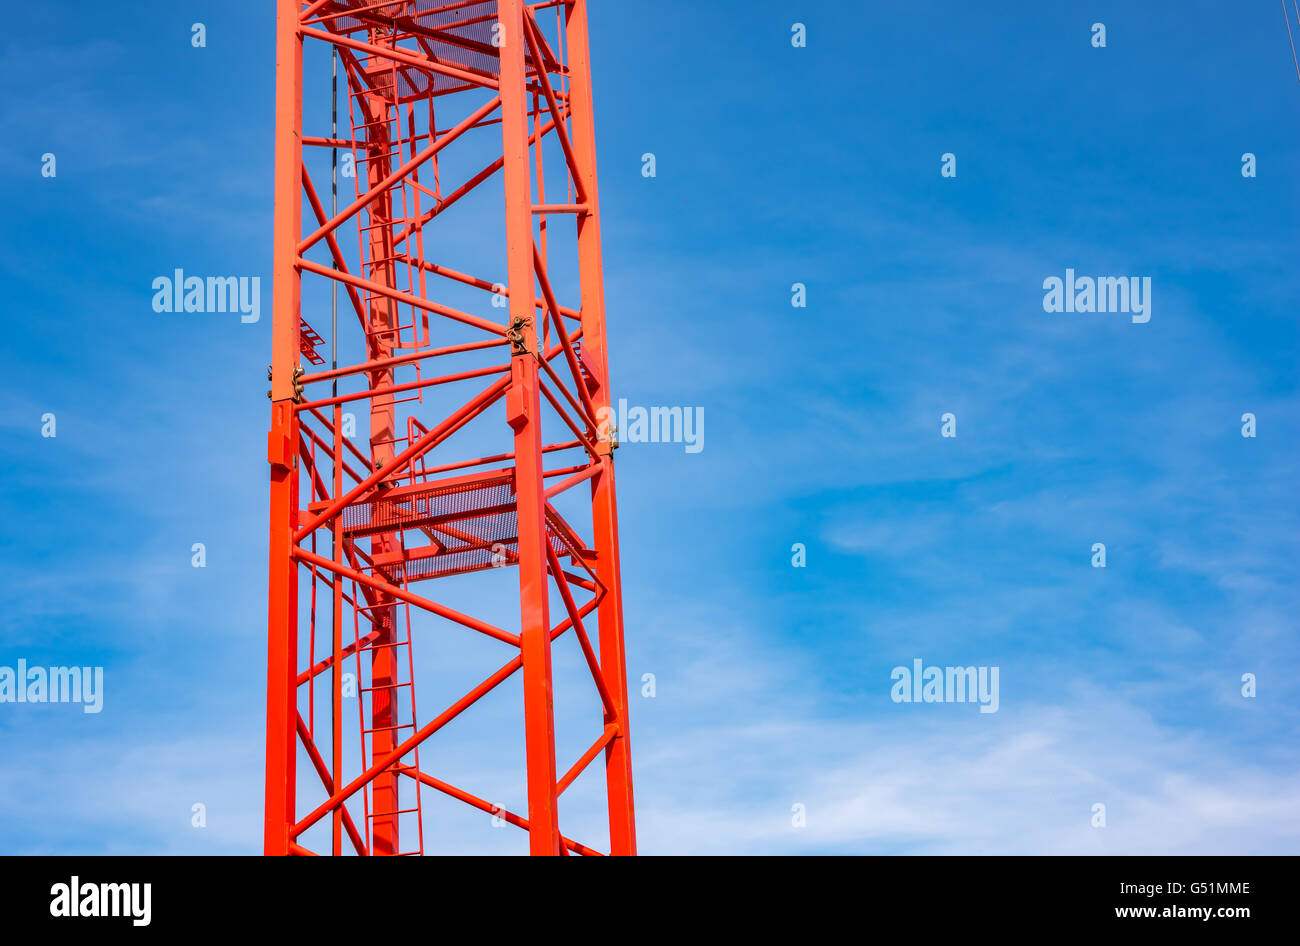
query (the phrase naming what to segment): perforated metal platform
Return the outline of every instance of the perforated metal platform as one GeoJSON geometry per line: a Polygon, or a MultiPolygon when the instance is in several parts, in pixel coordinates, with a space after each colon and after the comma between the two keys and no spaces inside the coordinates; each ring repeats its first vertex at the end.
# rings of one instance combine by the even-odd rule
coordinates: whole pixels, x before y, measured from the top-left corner
{"type": "MultiPolygon", "coordinates": [[[[515,563],[518,540],[513,470],[391,489],[375,499],[346,506],[341,514],[344,537],[354,539],[380,533],[419,530],[429,539],[429,544],[407,549],[400,559],[375,559],[375,569],[394,585],[515,563]]],[[[548,538],[557,556],[578,556],[584,551],[573,534],[549,507],[546,514],[548,538]]]]}
{"type": "MultiPolygon", "coordinates": [[[[418,26],[428,49],[437,60],[492,75],[500,75],[500,63],[492,43],[492,27],[496,20],[497,4],[494,0],[455,5],[445,0],[396,0],[390,3],[377,3],[373,0],[342,0],[341,5],[355,9],[366,8],[367,20],[344,15],[337,19],[340,31],[354,30],[376,22],[394,22],[400,27],[418,26]]],[[[460,80],[439,74],[431,76],[414,69],[403,69],[398,72],[398,95],[402,98],[431,91],[436,93],[465,85],[460,80]]]]}

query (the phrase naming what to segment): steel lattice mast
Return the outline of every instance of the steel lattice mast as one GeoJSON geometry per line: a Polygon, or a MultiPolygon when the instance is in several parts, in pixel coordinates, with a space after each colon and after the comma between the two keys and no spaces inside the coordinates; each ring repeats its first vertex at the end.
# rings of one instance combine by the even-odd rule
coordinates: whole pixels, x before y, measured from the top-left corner
{"type": "Polygon", "coordinates": [[[598,853],[561,831],[558,798],[603,754],[611,854],[635,854],[612,439],[602,425],[609,407],[599,216],[585,0],[386,0],[278,0],[271,392],[268,700],[265,853],[423,854],[428,825],[420,798],[437,791],[527,830],[531,854],[598,853]],[[472,790],[421,769],[419,749],[439,731],[516,672],[522,676],[527,816],[497,808],[472,790]],[[500,641],[504,662],[485,667],[482,682],[423,717],[416,714],[416,691],[425,705],[441,696],[422,687],[414,650],[427,635],[478,634],[500,641]],[[604,712],[586,752],[557,769],[550,649],[558,644],[579,648],[604,712]],[[350,118],[336,137],[303,128],[304,44],[336,49],[350,118]],[[507,629],[440,602],[439,588],[491,569],[518,595],[519,626],[507,629]],[[502,233],[496,272],[472,275],[451,267],[433,247],[454,247],[479,233],[502,233]],[[339,367],[327,367],[303,289],[322,295],[341,288],[345,296],[333,348],[339,367]],[[356,167],[337,213],[328,212],[311,173],[341,151],[356,167]],[[462,178],[450,173],[459,155],[480,153],[487,142],[496,156],[462,178]],[[350,671],[359,687],[353,709],[344,688],[350,671]],[[563,306],[560,272],[579,297],[563,306]],[[368,420],[367,435],[347,430],[358,415],[368,420]],[[455,407],[436,407],[453,391],[455,407]]]}

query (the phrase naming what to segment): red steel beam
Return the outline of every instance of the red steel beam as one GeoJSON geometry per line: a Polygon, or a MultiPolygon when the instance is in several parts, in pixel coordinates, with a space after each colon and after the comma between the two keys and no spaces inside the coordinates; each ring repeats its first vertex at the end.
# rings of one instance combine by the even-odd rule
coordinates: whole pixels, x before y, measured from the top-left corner
{"type": "Polygon", "coordinates": [[[555,785],[555,745],[545,550],[549,548],[544,512],[541,454],[541,417],[533,295],[534,275],[532,255],[531,174],[529,156],[525,68],[523,0],[498,0],[497,9],[503,40],[500,49],[501,76],[500,85],[505,200],[508,286],[512,287],[509,310],[512,323],[519,325],[524,340],[512,357],[511,388],[507,395],[507,421],[515,432],[516,480],[520,606],[530,853],[538,855],[567,853],[560,841],[555,785]]]}
{"type": "Polygon", "coordinates": [[[294,262],[301,221],[301,165],[302,39],[298,30],[299,0],[277,0],[274,185],[276,196],[273,218],[272,419],[267,441],[270,469],[266,778],[264,852],[269,855],[289,855],[290,847],[289,827],[293,824],[295,808],[297,633],[297,567],[292,558],[294,521],[298,502],[298,481],[296,472],[297,414],[292,405],[295,394],[293,374],[299,363],[300,289],[294,262]]]}
{"type": "MultiPolygon", "coordinates": [[[[596,364],[596,389],[591,396],[597,410],[611,407],[608,379],[600,226],[586,0],[574,0],[567,10],[566,45],[569,54],[571,123],[579,176],[585,181],[591,212],[576,218],[583,319],[584,353],[596,364]]],[[[608,452],[602,459],[603,473],[591,481],[593,527],[596,570],[602,585],[609,590],[598,613],[601,664],[620,714],[626,718],[628,700],[613,458],[608,452]]],[[[637,853],[630,748],[627,727],[623,727],[606,748],[606,781],[612,855],[631,855],[637,853]]],[[[617,721],[606,713],[606,724],[617,721]]]]}
{"type": "MultiPolygon", "coordinates": [[[[375,761],[372,765],[301,820],[289,828],[289,838],[294,840],[315,824],[325,815],[344,802],[384,770],[392,766],[421,743],[457,717],[476,702],[519,670],[522,664],[522,656],[516,656],[505,664],[436,717],[394,748],[389,754],[375,761]]],[[[571,620],[567,619],[550,632],[550,640],[554,640],[572,625],[571,620]]],[[[597,600],[592,600],[578,612],[583,617],[597,606],[597,600]]]]}
{"type": "MultiPolygon", "coordinates": [[[[300,714],[296,714],[297,732],[302,744],[307,752],[328,795],[332,795],[335,790],[330,772],[313,741],[307,727],[300,714]]],[[[368,854],[365,844],[345,806],[341,805],[335,811],[335,816],[346,829],[349,837],[357,853],[364,856],[368,854]]],[[[336,849],[335,854],[339,853],[336,849]]]]}
{"type": "Polygon", "coordinates": [[[602,734],[574,765],[569,770],[557,785],[557,793],[563,793],[609,743],[618,734],[619,728],[616,724],[610,723],[605,728],[602,734]]]}
{"type": "MultiPolygon", "coordinates": [[[[415,170],[464,133],[472,123],[469,118],[460,123],[404,164],[383,177],[373,180],[367,190],[351,204],[326,222],[315,232],[301,241],[298,247],[299,256],[303,254],[318,242],[331,234],[343,223],[378,199],[390,194],[392,186],[415,170]]],[[[500,101],[500,97],[495,97],[470,116],[476,120],[496,109],[500,101]]],[[[375,108],[381,104],[376,100],[375,108]]]]}
{"type": "MultiPolygon", "coordinates": [[[[528,820],[508,810],[492,804],[459,788],[425,773],[407,774],[449,796],[525,830],[530,828],[528,820]]],[[[572,852],[586,856],[603,856],[600,852],[568,838],[561,836],[562,843],[572,852]]]]}
{"type": "Polygon", "coordinates": [[[520,646],[520,639],[506,631],[445,606],[406,591],[401,587],[391,584],[325,558],[302,548],[296,548],[294,552],[295,557],[307,563],[334,572],[380,592],[430,612],[451,621],[513,646],[520,646]]]}

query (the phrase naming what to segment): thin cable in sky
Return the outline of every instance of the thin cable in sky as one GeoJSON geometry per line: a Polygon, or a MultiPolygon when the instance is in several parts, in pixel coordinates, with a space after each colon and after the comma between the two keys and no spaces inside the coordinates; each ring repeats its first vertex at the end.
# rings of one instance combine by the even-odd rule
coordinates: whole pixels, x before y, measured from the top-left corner
{"type": "MultiPolygon", "coordinates": [[[[1297,59],[1292,32],[1290,26],[1290,18],[1285,9],[1285,0],[1280,0],[1283,9],[1284,17],[1287,27],[1288,37],[1293,55],[1293,64],[1295,62],[1298,81],[1300,81],[1300,60],[1297,59]]],[[[1300,10],[1297,10],[1297,16],[1298,26],[1300,26],[1300,10]]]]}

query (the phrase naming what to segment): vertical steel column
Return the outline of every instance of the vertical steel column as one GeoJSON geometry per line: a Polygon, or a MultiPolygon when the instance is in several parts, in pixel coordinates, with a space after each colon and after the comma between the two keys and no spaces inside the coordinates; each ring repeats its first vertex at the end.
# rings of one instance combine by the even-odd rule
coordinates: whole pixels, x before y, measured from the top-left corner
{"type": "MultiPolygon", "coordinates": [[[[342,733],[343,697],[342,689],[343,673],[342,640],[343,582],[341,573],[336,569],[331,581],[332,601],[331,672],[331,775],[335,789],[343,784],[343,756],[342,733]]],[[[332,423],[334,451],[333,478],[333,496],[343,495],[343,460],[342,405],[335,404],[332,423]]],[[[332,561],[341,566],[344,561],[342,518],[336,516],[331,527],[332,541],[332,561]]],[[[343,820],[343,809],[341,805],[332,815],[332,852],[336,857],[342,854],[343,820]]]]}
{"type": "Polygon", "coordinates": [[[498,0],[498,23],[501,30],[500,81],[510,322],[523,334],[511,360],[511,386],[507,394],[507,420],[514,431],[521,625],[521,650],[524,697],[530,853],[547,855],[567,853],[560,840],[557,807],[546,550],[547,537],[544,511],[536,325],[531,183],[522,0],[498,0]]]}
{"type": "MultiPolygon", "coordinates": [[[[371,648],[371,760],[386,756],[398,743],[397,684],[397,608],[391,595],[376,593],[374,612],[380,633],[371,648]]],[[[364,133],[368,190],[375,193],[391,171],[393,140],[388,129],[395,101],[391,71],[380,67],[371,74],[376,91],[362,95],[367,126],[364,133]]],[[[368,249],[369,279],[381,287],[396,288],[392,227],[392,190],[386,190],[367,206],[370,222],[368,249]]],[[[396,768],[377,774],[373,786],[373,854],[392,855],[399,851],[400,791],[396,768]]],[[[390,357],[397,342],[398,321],[395,302],[383,294],[373,293],[367,313],[368,356],[375,360],[390,357]]],[[[393,394],[372,395],[370,423],[371,455],[377,469],[390,465],[395,454],[396,418],[393,394]]],[[[383,532],[372,537],[371,546],[374,556],[388,556],[399,552],[401,536],[395,532],[383,532]]],[[[371,389],[392,387],[395,369],[388,367],[367,372],[371,389]]],[[[385,35],[377,30],[371,32],[371,44],[383,46],[385,35]]],[[[390,484],[381,481],[377,492],[382,495],[390,484]]]]}
{"type": "MultiPolygon", "coordinates": [[[[335,789],[342,784],[343,774],[342,747],[342,662],[342,631],[343,577],[336,567],[331,580],[332,603],[331,668],[331,776],[335,789]]],[[[342,404],[334,404],[332,436],[334,454],[333,471],[333,497],[343,495],[343,461],[342,404]]],[[[331,47],[331,138],[337,139],[338,50],[331,47]]],[[[335,283],[331,287],[331,369],[338,369],[337,341],[338,333],[337,304],[339,287],[335,283]]],[[[335,517],[331,529],[331,556],[336,566],[344,563],[342,518],[335,517]]],[[[341,805],[332,814],[332,855],[342,855],[343,809],[341,805]]],[[[331,218],[337,213],[338,148],[331,149],[331,218]]],[[[338,381],[336,377],[332,383],[332,395],[338,395],[338,381]]]]}
{"type": "Polygon", "coordinates": [[[298,507],[297,459],[299,434],[295,409],[295,372],[299,364],[300,290],[297,263],[301,223],[301,112],[302,41],[297,0],[277,0],[275,138],[272,286],[273,296],[271,390],[272,414],[267,444],[270,465],[266,779],[264,851],[271,856],[289,854],[289,830],[295,819],[297,627],[297,564],[293,556],[293,537],[298,507]]]}
{"type": "MultiPolygon", "coordinates": [[[[628,693],[624,640],[613,453],[604,453],[601,473],[591,480],[594,543],[597,575],[608,590],[598,609],[601,670],[620,718],[605,715],[605,723],[617,722],[619,732],[606,748],[606,775],[612,855],[635,855],[636,849],[633,791],[628,726],[628,693]]],[[[569,59],[571,122],[574,152],[589,206],[587,213],[578,215],[577,224],[584,354],[594,367],[597,385],[591,396],[597,411],[611,407],[605,327],[603,277],[586,0],[574,0],[568,11],[566,34],[569,59]]]]}

